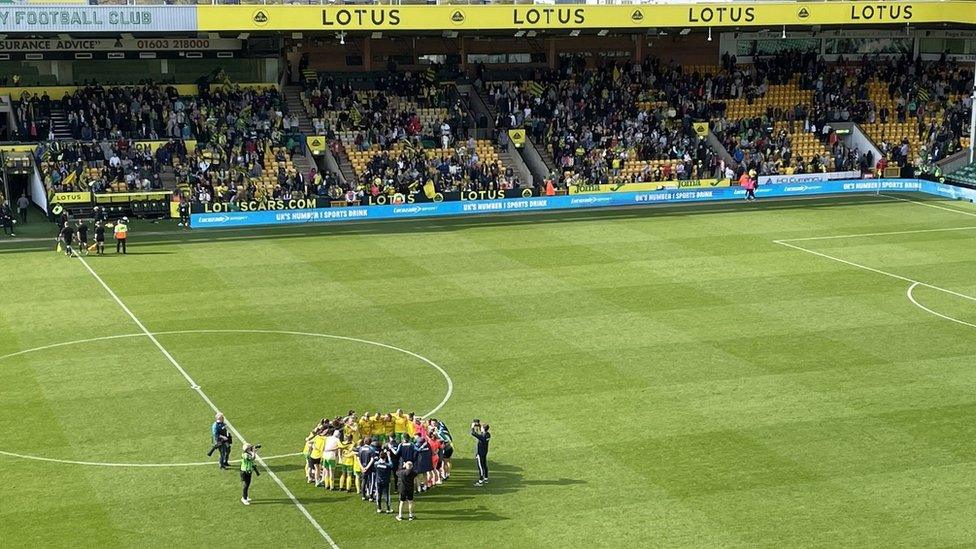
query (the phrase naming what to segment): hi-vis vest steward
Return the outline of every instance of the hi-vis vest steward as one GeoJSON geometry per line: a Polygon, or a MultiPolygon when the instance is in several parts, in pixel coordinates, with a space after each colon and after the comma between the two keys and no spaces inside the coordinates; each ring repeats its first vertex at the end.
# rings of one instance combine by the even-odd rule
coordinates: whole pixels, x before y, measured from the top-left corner
{"type": "Polygon", "coordinates": [[[126,239],[127,235],[127,225],[123,223],[118,223],[115,227],[114,231],[114,235],[116,239],[126,239]]]}

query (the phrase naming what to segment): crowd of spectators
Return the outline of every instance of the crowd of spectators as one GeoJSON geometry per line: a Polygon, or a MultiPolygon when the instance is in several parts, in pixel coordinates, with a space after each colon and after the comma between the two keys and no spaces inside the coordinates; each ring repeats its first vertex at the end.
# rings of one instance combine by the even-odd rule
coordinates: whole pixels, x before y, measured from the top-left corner
{"type": "Polygon", "coordinates": [[[499,190],[517,188],[521,183],[511,167],[503,168],[499,162],[481,156],[474,138],[470,137],[455,149],[438,149],[432,154],[421,148],[405,147],[393,152],[385,151],[372,156],[360,177],[361,184],[356,192],[367,192],[373,195],[414,192],[426,186],[438,192],[499,190]]]}
{"type": "Polygon", "coordinates": [[[306,82],[307,107],[317,134],[327,135],[331,139],[335,153],[365,153],[366,159],[354,181],[329,187],[331,198],[345,197],[360,200],[370,195],[418,192],[422,187],[440,192],[513,188],[521,183],[510,168],[505,169],[490,155],[479,149],[471,131],[471,117],[460,99],[452,99],[432,76],[432,72],[418,73],[408,71],[387,73],[373,81],[368,89],[359,89],[348,83],[337,83],[329,77],[306,82]]]}
{"type": "Polygon", "coordinates": [[[387,74],[375,80],[369,89],[356,89],[349,83],[337,83],[329,77],[307,82],[305,92],[314,129],[318,135],[329,135],[334,138],[340,133],[353,132],[356,147],[364,151],[375,144],[384,149],[404,140],[416,142],[431,141],[443,145],[445,136],[452,142],[465,136],[470,126],[465,110],[458,101],[451,102],[441,86],[424,74],[407,71],[387,74]]]}
{"type": "MultiPolygon", "coordinates": [[[[968,92],[973,70],[946,60],[933,61],[891,56],[829,62],[812,52],[788,52],[739,65],[734,56],[724,55],[717,66],[690,67],[649,57],[642,62],[610,62],[589,67],[584,57],[564,58],[556,70],[538,70],[526,81],[486,82],[481,66],[475,80],[496,114],[495,129],[521,128],[548,153],[563,183],[616,183],[733,177],[752,169],[760,175],[859,170],[867,173],[882,163],[903,165],[938,161],[960,149],[973,104],[968,92]],[[849,121],[882,128],[874,138],[882,157],[846,145],[832,125],[849,121]],[[801,91],[794,105],[765,100],[773,86],[801,91]],[[695,129],[704,120],[732,162],[695,129]]],[[[325,78],[306,82],[306,104],[318,134],[328,135],[332,146],[367,155],[353,180],[342,186],[336,177],[298,173],[290,164],[291,153],[303,147],[297,115],[289,114],[276,88],[256,89],[228,85],[200,86],[199,95],[183,96],[175,87],[150,84],[127,87],[84,86],[60,98],[25,94],[15,108],[17,138],[45,142],[39,149],[44,179],[52,189],[137,190],[160,188],[160,172],[172,165],[178,182],[211,199],[280,197],[289,195],[343,197],[381,193],[402,193],[432,186],[438,191],[505,189],[520,184],[511,168],[505,169],[493,156],[485,157],[472,136],[470,110],[426,73],[392,72],[377,79],[369,90],[325,78]],[[63,111],[73,141],[54,142],[53,112],[63,111]],[[139,145],[139,141],[169,140],[162,146],[139,145]]]]}
{"type": "Polygon", "coordinates": [[[149,140],[176,138],[208,142],[230,133],[246,132],[264,134],[276,129],[287,131],[297,126],[297,119],[287,116],[282,98],[275,87],[261,89],[245,88],[234,85],[199,86],[199,95],[183,97],[175,87],[150,84],[126,87],[104,87],[98,84],[81,87],[57,100],[44,93],[40,95],[25,92],[18,105],[18,134],[22,140],[51,140],[53,136],[52,112],[56,107],[63,112],[72,138],[85,141],[127,138],[149,140]]]}
{"type": "MultiPolygon", "coordinates": [[[[652,181],[720,176],[755,169],[760,175],[839,171],[871,171],[879,159],[870,152],[847,146],[831,125],[838,122],[911,121],[925,147],[921,154],[936,161],[959,149],[972,104],[965,91],[972,80],[971,69],[942,60],[930,63],[903,57],[877,57],[851,62],[842,59],[829,63],[815,53],[797,51],[756,58],[751,65],[740,65],[734,56],[725,54],[717,67],[687,67],[650,58],[641,63],[606,63],[596,68],[588,67],[583,58],[565,59],[558,70],[539,70],[524,82],[487,82],[481,73],[478,80],[497,113],[496,124],[499,128],[522,127],[552,155],[553,163],[569,182],[576,179],[598,182],[621,180],[621,168],[636,160],[640,169],[622,170],[626,181],[652,181]],[[728,167],[694,131],[693,121],[710,120],[711,129],[734,161],[728,167]],[[807,92],[791,106],[763,101],[772,86],[789,86],[807,92]],[[731,100],[764,106],[757,116],[736,116],[726,108],[731,100]],[[878,82],[886,83],[888,101],[878,101],[870,88],[878,82]],[[797,147],[795,137],[815,137],[820,146],[797,147]]],[[[886,161],[902,164],[919,162],[920,158],[908,158],[908,136],[887,136],[877,143],[886,161]]]]}
{"type": "Polygon", "coordinates": [[[20,136],[45,141],[39,136],[47,132],[47,139],[38,149],[45,180],[51,189],[80,189],[101,192],[146,190],[162,188],[161,172],[172,167],[178,184],[190,189],[207,188],[212,196],[272,196],[297,190],[299,176],[290,163],[291,155],[304,146],[297,116],[289,114],[279,93],[274,87],[255,89],[226,84],[212,87],[201,85],[197,96],[182,96],[175,87],[148,85],[108,88],[96,85],[82,87],[58,100],[42,95],[25,95],[17,106],[20,136]],[[53,141],[52,111],[59,108],[64,112],[73,140],[53,141]]]}
{"type": "Polygon", "coordinates": [[[113,142],[100,142],[58,141],[40,144],[35,152],[46,188],[53,192],[90,191],[98,193],[143,191],[163,189],[160,175],[160,167],[167,164],[173,155],[185,155],[185,147],[181,141],[174,140],[154,148],[126,139],[120,139],[113,142]]]}
{"type": "Polygon", "coordinates": [[[703,138],[694,132],[693,121],[708,119],[711,98],[725,95],[744,86],[742,81],[724,78],[708,79],[697,73],[685,76],[680,67],[649,58],[642,63],[610,63],[595,69],[587,68],[583,57],[566,60],[558,70],[538,72],[530,82],[487,83],[487,94],[496,111],[496,126],[501,128],[524,127],[537,143],[544,144],[558,170],[566,175],[565,183],[578,179],[594,182],[647,181],[712,177],[719,168],[719,160],[703,138]],[[627,163],[641,162],[640,170],[626,170],[627,163]],[[672,160],[666,163],[648,164],[648,160],[672,160]]]}

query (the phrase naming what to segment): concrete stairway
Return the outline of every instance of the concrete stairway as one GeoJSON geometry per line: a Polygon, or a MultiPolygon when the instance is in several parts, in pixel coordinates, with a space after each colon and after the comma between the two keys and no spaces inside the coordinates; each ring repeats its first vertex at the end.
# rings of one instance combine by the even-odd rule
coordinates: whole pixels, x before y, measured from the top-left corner
{"type": "Polygon", "coordinates": [[[293,115],[297,114],[299,118],[299,130],[306,135],[314,135],[314,131],[310,117],[309,117],[301,98],[302,86],[284,86],[284,95],[289,114],[293,115]]]}
{"type": "MultiPolygon", "coordinates": [[[[299,130],[308,137],[316,134],[310,117],[301,98],[303,86],[290,85],[283,88],[284,97],[290,115],[297,115],[299,119],[299,130]]],[[[305,176],[309,171],[313,166],[317,169],[329,169],[317,165],[306,148],[304,154],[293,155],[293,162],[297,170],[305,176]]],[[[342,175],[349,181],[353,180],[352,166],[344,153],[337,158],[342,175]]]]}
{"type": "Polygon", "coordinates": [[[51,119],[52,127],[54,131],[54,135],[57,140],[69,140],[73,138],[70,126],[67,120],[67,116],[63,109],[52,105],[51,112],[51,119]]]}

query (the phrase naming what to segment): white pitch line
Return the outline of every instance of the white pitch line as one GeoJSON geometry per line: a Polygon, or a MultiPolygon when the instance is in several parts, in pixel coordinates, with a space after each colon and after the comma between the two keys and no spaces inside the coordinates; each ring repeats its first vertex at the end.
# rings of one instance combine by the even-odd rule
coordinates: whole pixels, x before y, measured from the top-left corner
{"type": "MultiPolygon", "coordinates": [[[[170,463],[130,463],[108,462],[97,462],[59,459],[40,456],[21,454],[0,450],[0,455],[4,455],[17,458],[29,460],[74,465],[108,467],[144,468],[179,467],[202,466],[212,466],[216,464],[212,461],[200,462],[170,463]]],[[[264,457],[261,459],[270,460],[296,456],[300,453],[294,453],[264,457]]],[[[241,460],[231,460],[230,463],[239,463],[241,460]]]]}
{"type": "Polygon", "coordinates": [[[77,344],[100,341],[136,337],[144,337],[144,333],[134,333],[132,334],[126,334],[106,336],[82,339],[52,344],[25,350],[15,352],[0,356],[0,360],[33,352],[77,344]]]}
{"type": "Polygon", "coordinates": [[[783,239],[775,241],[779,243],[842,239],[849,239],[863,237],[915,234],[941,232],[946,232],[970,230],[976,230],[976,226],[966,226],[964,227],[942,228],[911,230],[868,233],[851,234],[828,236],[783,239]]]}
{"type": "MultiPolygon", "coordinates": [[[[76,256],[90,273],[100,284],[113,299],[187,381],[192,389],[201,397],[215,413],[219,413],[219,409],[199,386],[156,338],[120,299],[116,294],[88,264],[82,256],[76,256]]],[[[338,549],[338,545],[304,506],[258,454],[256,459],[263,469],[264,468],[279,487],[312,525],[325,541],[334,549],[338,549]]],[[[229,430],[245,445],[247,441],[228,419],[227,424],[229,430]]]]}
{"type": "Polygon", "coordinates": [[[919,308],[931,314],[949,321],[971,327],[976,328],[976,324],[974,324],[948,316],[935,311],[919,303],[915,298],[913,294],[914,290],[920,284],[914,283],[907,289],[907,296],[910,302],[919,308]]]}
{"type": "MultiPolygon", "coordinates": [[[[448,389],[446,395],[438,405],[421,417],[430,417],[442,408],[451,397],[453,392],[453,381],[444,369],[429,359],[411,351],[384,343],[357,338],[330,334],[275,330],[249,329],[205,329],[201,330],[185,330],[156,332],[152,335],[168,335],[214,333],[249,333],[295,335],[353,341],[395,350],[417,358],[436,369],[447,381],[448,389]]],[[[213,465],[213,462],[153,463],[129,463],[68,460],[23,454],[0,450],[0,455],[45,462],[90,466],[113,467],[180,467],[213,465]]],[[[147,333],[136,333],[104,336],[75,340],[46,345],[19,351],[0,356],[0,361],[12,357],[49,349],[84,343],[138,337],[146,337],[147,333]]],[[[262,457],[265,461],[298,456],[300,452],[262,457]]],[[[231,460],[230,463],[239,463],[240,460],[231,460]]]]}
{"type": "Polygon", "coordinates": [[[910,199],[881,193],[877,193],[880,195],[890,199],[908,202],[918,205],[948,211],[962,215],[976,217],[976,213],[972,212],[968,212],[948,207],[910,199]]]}
{"type": "Polygon", "coordinates": [[[838,262],[854,267],[883,275],[917,285],[926,287],[952,295],[976,302],[976,297],[971,296],[950,290],[920,281],[896,274],[860,264],[823,253],[798,246],[782,240],[775,240],[774,243],[838,262]]]}
{"type": "Polygon", "coordinates": [[[187,330],[156,332],[156,335],[163,335],[197,333],[203,334],[210,333],[239,333],[276,334],[325,338],[356,342],[385,348],[403,353],[418,359],[432,367],[442,375],[447,383],[447,392],[440,403],[421,417],[431,417],[441,409],[449,400],[453,393],[453,381],[447,372],[440,366],[429,359],[412,351],[384,343],[352,337],[327,334],[280,330],[246,329],[202,329],[200,330],[187,330]]]}

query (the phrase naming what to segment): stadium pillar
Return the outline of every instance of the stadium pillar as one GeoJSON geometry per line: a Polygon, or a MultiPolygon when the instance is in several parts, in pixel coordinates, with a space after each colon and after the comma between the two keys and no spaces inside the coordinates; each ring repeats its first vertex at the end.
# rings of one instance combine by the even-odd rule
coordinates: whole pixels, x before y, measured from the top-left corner
{"type": "Polygon", "coordinates": [[[363,49],[363,65],[364,71],[368,72],[372,70],[371,39],[370,35],[364,38],[363,49]]]}
{"type": "Polygon", "coordinates": [[[555,38],[548,38],[548,67],[552,70],[557,68],[557,63],[556,42],[555,38]]]}
{"type": "Polygon", "coordinates": [[[467,74],[468,69],[467,50],[468,43],[468,39],[464,37],[461,37],[458,39],[459,43],[459,50],[461,62],[461,68],[463,73],[467,74]]]}
{"type": "Polygon", "coordinates": [[[643,35],[638,34],[634,35],[635,39],[635,54],[634,63],[639,64],[643,61],[645,39],[643,35]]]}

